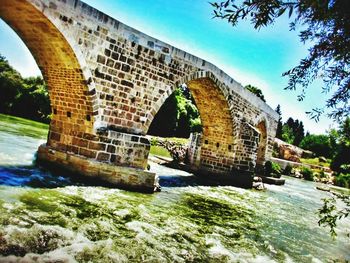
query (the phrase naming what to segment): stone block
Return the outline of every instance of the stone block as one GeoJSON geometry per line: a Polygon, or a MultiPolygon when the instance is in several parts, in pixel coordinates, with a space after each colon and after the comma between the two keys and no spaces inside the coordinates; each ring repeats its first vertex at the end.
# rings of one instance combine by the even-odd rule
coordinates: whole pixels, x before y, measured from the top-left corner
{"type": "Polygon", "coordinates": [[[110,160],[110,155],[109,153],[99,152],[97,156],[97,161],[105,162],[109,162],[110,160]]]}
{"type": "Polygon", "coordinates": [[[93,150],[100,151],[104,151],[106,148],[106,144],[102,143],[99,143],[90,141],[88,145],[88,148],[93,150]]]}
{"type": "Polygon", "coordinates": [[[79,155],[85,156],[85,157],[94,159],[95,157],[96,159],[97,152],[92,150],[89,150],[84,148],[80,148],[79,151],[79,155]]]}

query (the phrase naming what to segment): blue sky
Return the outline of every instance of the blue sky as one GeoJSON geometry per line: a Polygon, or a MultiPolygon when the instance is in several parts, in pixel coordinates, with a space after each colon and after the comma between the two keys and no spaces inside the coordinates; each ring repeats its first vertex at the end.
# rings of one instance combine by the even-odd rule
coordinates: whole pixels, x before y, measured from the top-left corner
{"type": "MultiPolygon", "coordinates": [[[[287,17],[283,17],[270,27],[256,31],[246,20],[235,27],[230,26],[227,22],[217,19],[212,19],[212,9],[207,1],[199,0],[173,0],[169,1],[159,0],[86,0],[85,2],[128,25],[133,27],[161,40],[207,60],[215,64],[243,85],[251,84],[262,89],[268,104],[274,109],[280,103],[284,122],[289,116],[303,121],[306,130],[318,134],[326,131],[332,122],[324,116],[317,124],[304,113],[314,107],[320,105],[325,101],[326,96],[320,93],[320,89],[316,84],[308,90],[306,99],[302,102],[297,101],[297,92],[283,90],[286,85],[288,79],[281,76],[283,72],[295,66],[307,53],[307,47],[300,43],[297,32],[289,32],[287,17]]],[[[24,76],[39,75],[40,71],[30,53],[12,29],[0,20],[0,53],[5,56],[14,67],[24,76]]]]}

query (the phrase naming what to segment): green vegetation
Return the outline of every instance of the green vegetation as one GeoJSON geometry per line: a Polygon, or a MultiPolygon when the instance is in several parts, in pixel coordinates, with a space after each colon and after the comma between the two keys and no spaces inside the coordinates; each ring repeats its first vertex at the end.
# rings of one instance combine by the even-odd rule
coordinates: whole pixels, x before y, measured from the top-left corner
{"type": "Polygon", "coordinates": [[[283,171],[283,174],[288,175],[288,176],[291,175],[292,171],[293,168],[291,168],[293,167],[288,164],[283,171]]]}
{"type": "MultiPolygon", "coordinates": [[[[162,106],[156,115],[149,129],[148,134],[163,137],[171,137],[188,138],[191,132],[202,132],[202,125],[197,107],[191,94],[187,87],[179,87],[169,97],[162,106]]],[[[264,95],[260,89],[251,85],[248,85],[244,87],[257,96],[265,102],[264,95]]]]}
{"type": "Polygon", "coordinates": [[[300,172],[305,180],[312,181],[313,181],[314,177],[313,171],[309,168],[304,166],[304,168],[303,166],[300,172]]]}
{"type": "Polygon", "coordinates": [[[305,136],[305,137],[300,144],[302,148],[313,151],[317,156],[323,156],[329,158],[326,162],[319,161],[324,158],[305,159],[301,159],[302,162],[312,165],[316,165],[320,166],[329,167],[335,172],[335,184],[339,186],[345,187],[349,187],[350,183],[350,176],[347,175],[350,174],[350,169],[348,169],[350,162],[350,119],[348,116],[340,125],[338,129],[333,129],[328,132],[328,134],[320,135],[316,135],[310,134],[305,136]]]}
{"type": "MultiPolygon", "coordinates": [[[[330,143],[332,145],[333,153],[331,167],[336,172],[335,177],[335,184],[339,186],[344,187],[350,188],[350,117],[347,117],[343,123],[342,122],[338,130],[333,130],[329,131],[330,143]]],[[[320,221],[319,219],[319,224],[324,226],[328,226],[332,235],[334,236],[336,235],[335,228],[338,220],[349,216],[350,212],[350,195],[346,194],[335,194],[333,198],[324,200],[323,207],[319,211],[320,221]],[[338,208],[336,204],[337,200],[342,202],[344,208],[338,208]]]]}
{"type": "Polygon", "coordinates": [[[302,163],[316,166],[329,167],[330,167],[330,159],[327,159],[327,162],[323,162],[317,157],[315,158],[301,158],[300,160],[302,163]]]}
{"type": "Polygon", "coordinates": [[[271,176],[276,178],[280,178],[282,174],[282,169],[279,164],[275,163],[276,162],[267,161],[266,163],[265,161],[264,171],[264,175],[267,176],[271,176]]]}
{"type": "MultiPolygon", "coordinates": [[[[304,131],[301,122],[298,123],[290,118],[286,123],[282,125],[281,117],[279,120],[276,137],[284,140],[295,145],[300,140],[299,146],[305,150],[309,150],[315,153],[318,158],[301,159],[301,162],[306,164],[326,167],[330,167],[334,172],[334,179],[328,175],[321,169],[314,169],[304,168],[299,172],[305,180],[325,182],[327,183],[333,181],[335,185],[342,187],[350,188],[350,119],[348,116],[340,125],[338,129],[332,129],[326,134],[316,135],[307,133],[306,136],[302,136],[304,131]],[[300,139],[296,139],[298,134],[300,139]],[[324,162],[324,157],[328,158],[324,162]]],[[[350,197],[341,194],[332,199],[325,199],[323,206],[319,211],[319,224],[330,228],[332,235],[335,235],[335,231],[336,221],[349,215],[350,207],[350,197]],[[337,209],[335,198],[344,203],[345,209],[337,209]]],[[[280,105],[275,110],[281,115],[280,105]]],[[[293,171],[289,168],[284,174],[289,174],[293,171]]]]}
{"type": "Polygon", "coordinates": [[[350,188],[350,173],[339,173],[336,178],[336,185],[343,187],[350,188]]]}
{"type": "Polygon", "coordinates": [[[262,90],[254,86],[250,85],[246,85],[245,88],[254,94],[258,97],[263,101],[266,102],[266,101],[262,92],[262,90]]]}
{"type": "Polygon", "coordinates": [[[276,112],[279,116],[279,117],[276,133],[276,137],[280,139],[282,139],[282,115],[281,108],[280,104],[278,104],[275,111],[276,111],[276,112]]]}
{"type": "Polygon", "coordinates": [[[10,114],[12,115],[46,123],[50,123],[50,117],[51,111],[49,97],[47,87],[44,81],[41,77],[35,77],[23,78],[16,70],[11,67],[5,57],[0,55],[0,89],[1,93],[0,100],[0,113],[10,114]]]}
{"type": "Polygon", "coordinates": [[[169,152],[170,151],[167,151],[164,147],[153,145],[151,145],[150,152],[150,154],[163,157],[170,158],[171,158],[171,156],[169,152]]]}
{"type": "Polygon", "coordinates": [[[173,162],[177,164],[181,163],[179,162],[184,162],[187,155],[187,151],[188,139],[180,138],[168,138],[152,137],[151,140],[151,148],[150,153],[155,155],[172,158],[173,162]]]}
{"type": "Polygon", "coordinates": [[[313,152],[318,156],[323,156],[327,158],[333,157],[332,156],[332,150],[330,142],[330,139],[328,135],[319,135],[309,134],[300,142],[300,147],[306,150],[309,150],[313,152]]]}
{"type": "MultiPolygon", "coordinates": [[[[331,165],[332,169],[338,172],[344,172],[343,165],[350,165],[350,117],[348,117],[340,126],[339,130],[334,130],[330,132],[330,139],[335,152],[334,155],[331,165]]],[[[347,171],[350,173],[350,170],[347,171]]]]}
{"type": "Polygon", "coordinates": [[[202,130],[201,121],[199,116],[199,112],[191,95],[188,89],[184,87],[180,87],[175,90],[169,97],[162,106],[156,115],[149,129],[148,134],[157,136],[166,137],[173,137],[188,138],[191,132],[201,132],[202,130]]]}
{"type": "Polygon", "coordinates": [[[157,141],[162,140],[166,140],[176,143],[184,145],[188,143],[188,139],[186,138],[169,137],[163,138],[165,137],[160,137],[152,136],[151,140],[149,141],[151,141],[151,145],[156,145],[157,143],[157,141]]]}
{"type": "MultiPolygon", "coordinates": [[[[336,237],[337,233],[336,235],[335,229],[337,225],[337,221],[338,221],[349,216],[350,212],[350,195],[348,194],[341,194],[333,192],[332,191],[333,197],[331,198],[323,199],[323,204],[322,208],[319,209],[319,215],[320,219],[318,222],[319,225],[328,227],[330,228],[330,232],[333,237],[336,237]],[[340,201],[343,205],[342,208],[338,208],[342,206],[337,206],[337,202],[339,204],[340,201]]],[[[349,237],[349,232],[348,235],[349,237]]]]}
{"type": "Polygon", "coordinates": [[[279,114],[279,118],[276,133],[276,137],[288,143],[293,145],[298,146],[304,138],[305,137],[304,128],[303,122],[298,120],[298,119],[294,120],[294,119],[290,117],[285,123],[282,123],[281,110],[281,106],[277,105],[275,112],[279,114]]]}
{"type": "Polygon", "coordinates": [[[276,133],[276,137],[281,139],[286,142],[293,145],[298,146],[305,136],[303,122],[298,120],[299,119],[294,120],[294,119],[290,117],[283,125],[281,123],[279,124],[281,128],[280,134],[276,133]],[[277,137],[277,135],[279,136],[281,137],[277,137]]]}

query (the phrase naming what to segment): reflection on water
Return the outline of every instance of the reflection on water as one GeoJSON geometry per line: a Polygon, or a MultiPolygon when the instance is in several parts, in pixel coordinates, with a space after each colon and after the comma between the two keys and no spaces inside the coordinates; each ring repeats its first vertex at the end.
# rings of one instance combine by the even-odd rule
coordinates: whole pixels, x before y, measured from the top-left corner
{"type": "Polygon", "coordinates": [[[150,168],[161,176],[162,192],[151,195],[92,185],[60,174],[54,175],[31,164],[36,149],[46,137],[47,128],[25,120],[9,118],[0,115],[0,256],[0,262],[17,261],[20,257],[26,262],[50,262],[54,261],[67,262],[326,262],[350,260],[350,242],[346,235],[350,225],[349,220],[344,220],[338,227],[339,238],[331,240],[327,229],[318,227],[316,211],[322,204],[321,198],[328,197],[328,193],[317,191],[314,183],[288,178],[285,186],[268,186],[266,193],[232,187],[204,186],[200,180],[187,173],[157,165],[152,163],[150,168]]]}

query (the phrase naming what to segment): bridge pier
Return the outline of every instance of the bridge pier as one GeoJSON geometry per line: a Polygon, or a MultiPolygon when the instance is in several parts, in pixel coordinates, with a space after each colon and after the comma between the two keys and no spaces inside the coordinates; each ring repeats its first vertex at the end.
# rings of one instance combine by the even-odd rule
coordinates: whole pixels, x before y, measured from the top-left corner
{"type": "Polygon", "coordinates": [[[119,187],[145,192],[154,192],[158,186],[158,178],[156,174],[146,170],[150,144],[147,138],[142,136],[113,131],[107,131],[97,135],[82,133],[77,134],[71,138],[71,143],[68,145],[63,144],[60,137],[52,136],[52,132],[49,133],[49,138],[48,143],[40,146],[38,150],[37,160],[39,164],[48,167],[56,168],[62,170],[66,170],[75,174],[106,182],[119,187]]]}
{"type": "Polygon", "coordinates": [[[207,140],[202,139],[206,137],[201,133],[192,133],[190,137],[190,142],[188,150],[188,159],[191,170],[197,175],[208,179],[208,180],[217,182],[223,185],[231,185],[246,188],[252,188],[255,164],[253,156],[257,146],[257,134],[251,129],[251,135],[244,134],[249,141],[239,141],[233,150],[232,146],[223,149],[215,143],[214,144],[207,140]],[[243,149],[240,152],[239,148],[243,149]],[[248,143],[250,145],[243,145],[248,143]],[[250,153],[248,147],[249,147],[251,152],[250,153]]]}

